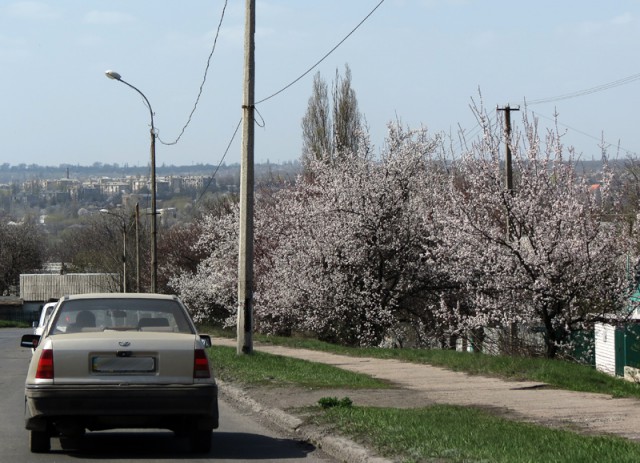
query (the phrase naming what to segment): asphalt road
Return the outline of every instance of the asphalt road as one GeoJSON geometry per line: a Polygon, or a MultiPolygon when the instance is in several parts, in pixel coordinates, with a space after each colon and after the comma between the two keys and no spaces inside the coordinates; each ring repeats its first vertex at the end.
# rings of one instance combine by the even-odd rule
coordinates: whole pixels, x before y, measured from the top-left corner
{"type": "Polygon", "coordinates": [[[224,401],[220,401],[220,428],[214,431],[212,451],[209,455],[190,455],[187,441],[175,438],[172,433],[160,430],[131,432],[117,431],[89,433],[72,447],[62,449],[58,439],[52,439],[52,451],[48,454],[31,454],[28,448],[28,433],[24,428],[24,379],[32,351],[19,347],[20,336],[32,330],[0,329],[0,463],[22,463],[45,462],[52,463],[91,461],[127,463],[132,462],[140,463],[179,460],[186,462],[199,462],[213,460],[217,462],[284,462],[327,463],[335,461],[309,444],[302,442],[294,436],[287,436],[262,423],[257,415],[238,411],[224,401]]]}

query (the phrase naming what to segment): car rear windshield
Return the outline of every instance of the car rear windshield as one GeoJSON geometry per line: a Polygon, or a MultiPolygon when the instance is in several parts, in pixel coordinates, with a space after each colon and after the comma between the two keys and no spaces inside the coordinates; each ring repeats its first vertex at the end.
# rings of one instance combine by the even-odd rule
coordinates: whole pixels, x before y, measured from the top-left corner
{"type": "Polygon", "coordinates": [[[116,299],[83,299],[63,301],[58,311],[50,332],[56,334],[93,331],[118,330],[122,331],[129,330],[188,333],[194,333],[193,327],[184,309],[177,301],[169,300],[114,298],[116,299]]]}

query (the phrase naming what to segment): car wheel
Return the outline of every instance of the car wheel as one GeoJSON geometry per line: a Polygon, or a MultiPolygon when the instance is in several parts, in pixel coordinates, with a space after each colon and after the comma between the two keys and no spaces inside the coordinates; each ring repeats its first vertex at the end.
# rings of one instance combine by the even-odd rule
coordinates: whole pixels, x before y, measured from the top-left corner
{"type": "Polygon", "coordinates": [[[50,438],[49,434],[45,431],[37,431],[31,430],[29,435],[29,439],[30,451],[33,453],[45,453],[50,451],[50,438]]]}
{"type": "Polygon", "coordinates": [[[193,432],[189,437],[190,441],[191,451],[195,453],[209,453],[211,449],[212,443],[212,435],[211,431],[204,431],[198,430],[193,432]]]}

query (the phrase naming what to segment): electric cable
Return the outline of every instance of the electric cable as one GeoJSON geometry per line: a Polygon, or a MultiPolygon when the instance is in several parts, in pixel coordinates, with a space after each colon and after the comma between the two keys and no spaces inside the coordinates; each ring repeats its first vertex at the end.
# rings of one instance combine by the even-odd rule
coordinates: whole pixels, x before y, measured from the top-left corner
{"type": "Polygon", "coordinates": [[[385,0],[381,0],[346,36],[336,45],[301,75],[295,79],[293,81],[274,93],[262,99],[255,103],[257,105],[271,99],[287,90],[306,76],[328,57],[338,48],[368,20],[379,7],[383,4],[385,0]]]}
{"type": "MultiPolygon", "coordinates": [[[[254,103],[254,107],[259,104],[271,99],[287,90],[307,75],[328,57],[338,48],[365,23],[384,2],[386,0],[380,0],[376,5],[353,29],[328,52],[302,74],[294,80],[276,92],[254,103]]],[[[173,145],[177,144],[191,121],[196,109],[206,81],[211,59],[214,52],[226,9],[228,0],[225,0],[225,2],[212,49],[208,59],[203,80],[196,101],[187,121],[180,134],[174,142],[168,143],[163,141],[158,137],[161,143],[165,145],[173,145]]],[[[242,121],[241,119],[236,128],[218,165],[200,195],[196,201],[197,203],[201,199],[209,187],[227,155],[231,145],[236,136],[242,121]]],[[[266,124],[258,111],[263,123],[257,123],[263,128],[266,124]]]]}
{"type": "MultiPolygon", "coordinates": [[[[593,135],[580,130],[563,123],[562,123],[551,117],[540,114],[532,111],[532,115],[537,116],[556,123],[559,125],[577,133],[597,141],[602,144],[606,145],[605,148],[612,147],[614,144],[607,141],[602,138],[599,138],[593,135]]],[[[615,145],[619,149],[623,151],[629,155],[635,155],[635,152],[624,147],[619,145],[615,145]]]]}
{"type": "Polygon", "coordinates": [[[186,122],[177,138],[172,142],[165,142],[159,138],[159,134],[157,137],[160,142],[165,145],[176,145],[179,141],[192,121],[192,118],[197,108],[202,95],[204,86],[207,80],[208,73],[213,55],[215,51],[221,28],[225,15],[226,8],[229,0],[225,0],[212,47],[211,51],[208,57],[202,82],[201,82],[196,100],[186,122]]]}
{"type": "Polygon", "coordinates": [[[636,74],[610,82],[586,89],[557,96],[528,101],[527,104],[528,106],[559,101],[595,93],[631,83],[640,79],[640,74],[636,74]]]}
{"type": "Polygon", "coordinates": [[[242,117],[238,123],[232,136],[220,161],[215,170],[209,179],[209,180],[196,200],[196,204],[200,201],[206,192],[225,159],[235,138],[240,127],[242,122],[242,117]]]}

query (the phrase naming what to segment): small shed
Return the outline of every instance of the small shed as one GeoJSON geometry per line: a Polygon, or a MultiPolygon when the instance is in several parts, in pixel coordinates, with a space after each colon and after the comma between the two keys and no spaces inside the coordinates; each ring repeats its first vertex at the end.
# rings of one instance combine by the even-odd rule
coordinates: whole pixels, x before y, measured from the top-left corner
{"type": "Polygon", "coordinates": [[[633,319],[621,325],[617,325],[601,322],[595,323],[595,347],[596,369],[613,376],[619,376],[631,381],[640,382],[640,320],[633,319]]]}

